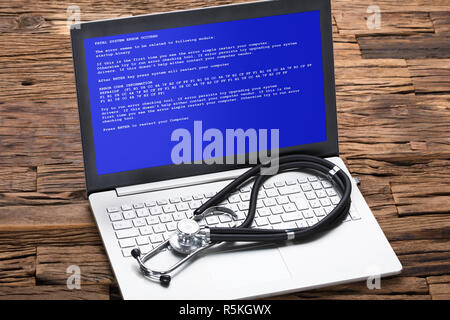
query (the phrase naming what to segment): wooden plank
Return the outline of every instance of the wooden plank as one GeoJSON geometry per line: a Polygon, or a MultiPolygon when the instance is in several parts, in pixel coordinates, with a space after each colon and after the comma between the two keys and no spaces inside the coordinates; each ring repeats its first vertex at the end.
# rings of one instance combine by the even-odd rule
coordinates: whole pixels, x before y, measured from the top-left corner
{"type": "Polygon", "coordinates": [[[446,11],[448,12],[432,12],[430,13],[430,17],[432,21],[434,27],[435,33],[444,33],[449,34],[450,32],[450,11],[446,11]]]}
{"type": "Polygon", "coordinates": [[[366,36],[357,38],[359,45],[361,49],[362,57],[366,59],[380,59],[393,58],[414,59],[437,58],[450,58],[450,35],[444,34],[417,34],[419,35],[401,36],[366,36]]]}
{"type": "Polygon", "coordinates": [[[361,59],[361,54],[359,46],[354,35],[349,35],[333,34],[333,51],[335,60],[352,59],[361,59]]]}
{"type": "Polygon", "coordinates": [[[391,186],[393,196],[399,215],[408,215],[430,213],[441,213],[446,214],[450,213],[450,179],[445,178],[438,181],[431,183],[422,178],[422,182],[410,183],[405,182],[393,183],[391,186]]]}
{"type": "Polygon", "coordinates": [[[35,168],[27,167],[0,167],[0,192],[13,191],[36,191],[36,172],[35,168]]]}
{"type": "Polygon", "coordinates": [[[387,13],[406,12],[441,12],[450,11],[450,6],[447,0],[415,0],[406,2],[402,0],[378,0],[375,2],[371,0],[360,0],[356,1],[338,0],[332,0],[332,7],[334,12],[338,12],[347,11],[351,12],[356,11],[365,12],[368,7],[375,4],[379,6],[381,10],[381,14],[387,13]]]}
{"type": "Polygon", "coordinates": [[[441,252],[437,252],[417,253],[398,256],[403,266],[402,276],[422,276],[441,275],[450,274],[450,250],[441,252]]]}
{"type": "Polygon", "coordinates": [[[382,11],[381,15],[380,25],[379,29],[374,26],[368,27],[367,23],[368,19],[373,13],[367,13],[367,8],[360,7],[352,11],[342,11],[334,10],[334,17],[340,34],[363,35],[372,35],[376,34],[391,35],[401,35],[421,33],[430,33],[434,32],[434,27],[429,15],[427,12],[397,12],[387,13],[382,11]]]}
{"type": "Polygon", "coordinates": [[[397,255],[412,254],[428,252],[442,252],[449,251],[450,249],[449,239],[439,239],[433,240],[408,240],[394,241],[390,241],[390,243],[397,255]]]}
{"type": "Polygon", "coordinates": [[[387,179],[380,177],[365,176],[360,178],[361,182],[359,188],[364,197],[372,211],[376,217],[397,217],[398,214],[392,195],[389,182],[387,179]]]}
{"type": "Polygon", "coordinates": [[[441,283],[439,284],[430,284],[429,289],[430,287],[430,293],[433,300],[449,300],[450,298],[450,283],[441,283]]]}
{"type": "Polygon", "coordinates": [[[337,95],[357,95],[380,94],[387,94],[399,93],[403,94],[412,93],[414,89],[411,81],[409,72],[405,61],[396,59],[376,59],[372,60],[356,59],[335,60],[336,87],[337,95]]]}
{"type": "Polygon", "coordinates": [[[114,279],[107,256],[102,246],[92,246],[48,247],[39,246],[37,249],[36,270],[36,281],[40,284],[65,284],[68,276],[67,272],[67,268],[72,265],[76,265],[80,268],[81,286],[96,284],[104,284],[109,285],[113,283],[114,279]]]}
{"type": "MultiPolygon", "coordinates": [[[[414,87],[417,93],[431,93],[446,94],[450,93],[450,59],[422,59],[418,60],[408,60],[407,62],[411,75],[414,87]]],[[[450,44],[447,50],[450,53],[450,44]]],[[[450,43],[450,37],[447,42],[450,43]]],[[[447,112],[448,110],[448,103],[447,105],[447,112]]]]}
{"type": "Polygon", "coordinates": [[[4,286],[35,286],[35,277],[36,265],[35,261],[36,257],[36,247],[10,246],[1,244],[0,247],[0,288],[4,286]]]}
{"type": "MultiPolygon", "coordinates": [[[[0,207],[5,206],[38,206],[55,205],[76,204],[80,203],[82,204],[86,204],[86,193],[83,189],[83,191],[66,192],[56,193],[49,193],[27,192],[16,192],[0,193],[0,207]]],[[[44,210],[49,208],[43,208],[44,210]]]]}
{"type": "Polygon", "coordinates": [[[37,171],[37,192],[51,192],[58,191],[56,192],[69,191],[84,191],[86,187],[85,182],[84,168],[83,165],[77,164],[57,164],[53,165],[46,165],[38,166],[37,171]]]}
{"type": "Polygon", "coordinates": [[[0,207],[0,243],[4,244],[19,245],[25,245],[48,244],[61,246],[86,244],[95,245],[101,244],[101,240],[99,236],[95,222],[89,208],[88,204],[85,202],[81,204],[46,206],[20,206],[0,207]]]}
{"type": "Polygon", "coordinates": [[[438,215],[409,216],[396,219],[379,217],[377,220],[385,234],[390,241],[399,240],[428,240],[435,239],[448,240],[450,235],[450,215],[440,214],[438,215]]]}
{"type": "Polygon", "coordinates": [[[65,286],[56,286],[51,286],[18,287],[0,287],[0,299],[9,300],[90,300],[88,299],[97,300],[109,300],[109,286],[105,285],[90,285],[81,287],[81,289],[69,289],[65,286]]]}

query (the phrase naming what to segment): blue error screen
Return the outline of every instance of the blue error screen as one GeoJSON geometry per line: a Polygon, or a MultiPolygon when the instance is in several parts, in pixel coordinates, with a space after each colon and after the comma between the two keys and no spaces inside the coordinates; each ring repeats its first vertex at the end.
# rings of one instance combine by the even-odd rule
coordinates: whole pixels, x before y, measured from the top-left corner
{"type": "MultiPolygon", "coordinates": [[[[326,141],[326,129],[320,22],[320,11],[304,12],[151,31],[85,39],[84,42],[97,173],[101,175],[173,164],[171,153],[176,142],[170,140],[175,129],[183,128],[192,133],[192,145],[194,145],[194,122],[201,121],[203,131],[213,127],[225,135],[227,129],[279,130],[279,147],[283,148],[326,141]]],[[[222,155],[231,155],[229,150],[222,155]]],[[[209,142],[200,142],[206,146],[209,142]]]]}

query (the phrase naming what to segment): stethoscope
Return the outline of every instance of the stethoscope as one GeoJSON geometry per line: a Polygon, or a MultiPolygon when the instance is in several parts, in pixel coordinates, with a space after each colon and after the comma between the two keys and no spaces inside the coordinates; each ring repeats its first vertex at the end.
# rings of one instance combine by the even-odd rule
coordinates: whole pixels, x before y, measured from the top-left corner
{"type": "Polygon", "coordinates": [[[145,255],[141,255],[140,249],[136,248],[132,250],[131,254],[137,261],[144,276],[151,280],[158,281],[164,285],[168,285],[175,271],[185,263],[210,247],[221,242],[267,242],[271,243],[298,239],[305,240],[335,227],[341,223],[347,215],[351,204],[350,196],[351,192],[351,182],[347,174],[332,162],[315,156],[307,155],[286,155],[278,157],[278,173],[295,170],[312,170],[327,177],[341,192],[341,199],[331,212],[315,224],[304,228],[282,229],[269,229],[251,228],[255,215],[259,190],[266,180],[273,176],[260,174],[271,163],[259,164],[253,167],[241,175],[194,211],[192,219],[185,219],[178,222],[176,231],[166,240],[145,255]],[[255,179],[250,197],[248,214],[242,224],[237,225],[237,216],[235,212],[227,207],[217,206],[233,192],[251,180],[255,179]],[[145,263],[159,253],[168,248],[184,256],[184,257],[166,270],[158,271],[150,269],[145,263]],[[225,215],[230,217],[233,225],[229,227],[215,227],[201,226],[200,221],[211,215],[225,215]]]}

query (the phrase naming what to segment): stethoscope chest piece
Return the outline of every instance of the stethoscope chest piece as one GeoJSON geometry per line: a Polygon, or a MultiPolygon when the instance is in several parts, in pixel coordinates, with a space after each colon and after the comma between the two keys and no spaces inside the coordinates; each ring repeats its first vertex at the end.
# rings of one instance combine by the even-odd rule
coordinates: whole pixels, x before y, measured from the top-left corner
{"type": "Polygon", "coordinates": [[[184,219],[179,221],[177,225],[177,231],[170,236],[169,241],[171,247],[177,252],[183,254],[189,254],[205,246],[208,242],[205,232],[201,232],[200,226],[198,222],[192,219],[184,219]]]}

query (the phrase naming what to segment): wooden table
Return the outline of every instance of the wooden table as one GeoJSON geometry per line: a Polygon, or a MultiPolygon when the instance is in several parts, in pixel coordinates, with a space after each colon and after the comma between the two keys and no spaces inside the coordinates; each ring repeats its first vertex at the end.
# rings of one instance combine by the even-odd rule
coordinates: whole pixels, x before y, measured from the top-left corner
{"type": "MultiPolygon", "coordinates": [[[[292,299],[450,299],[450,55],[450,4],[448,0],[393,1],[389,0],[334,0],[333,5],[333,23],[340,150],[352,174],[360,178],[362,191],[404,267],[403,275],[381,280],[381,290],[368,290],[364,282],[299,293],[281,297],[292,299]],[[367,29],[367,6],[375,3],[381,8],[381,29],[367,29]]],[[[0,298],[41,298],[108,299],[120,296],[86,199],[70,40],[66,24],[68,3],[61,1],[35,1],[1,0],[0,8],[0,298]],[[69,290],[66,286],[68,265],[81,266],[81,290],[69,290]]],[[[221,0],[194,0],[100,1],[78,0],[82,21],[229,3],[221,0]]]]}

